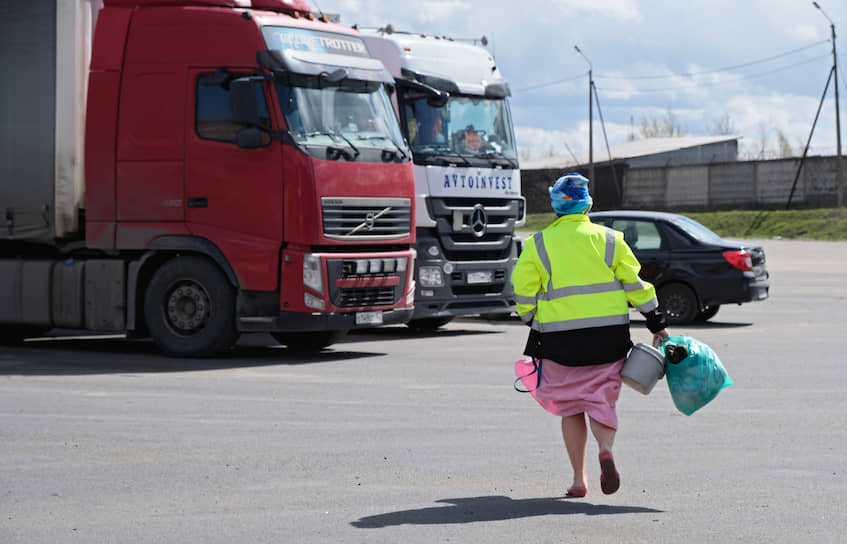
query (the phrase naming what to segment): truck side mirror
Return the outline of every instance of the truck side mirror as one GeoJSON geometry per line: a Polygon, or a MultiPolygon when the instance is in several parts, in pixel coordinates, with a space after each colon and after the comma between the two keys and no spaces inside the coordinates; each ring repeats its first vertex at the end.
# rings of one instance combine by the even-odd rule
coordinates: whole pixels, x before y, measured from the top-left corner
{"type": "Polygon", "coordinates": [[[343,68],[339,68],[330,73],[324,72],[320,73],[319,77],[322,82],[327,84],[334,85],[339,83],[348,77],[348,72],[343,68]]]}
{"type": "Polygon", "coordinates": [[[240,78],[230,82],[230,102],[233,120],[236,123],[251,126],[256,126],[260,125],[259,105],[256,87],[256,81],[249,78],[240,78]]]}
{"type": "Polygon", "coordinates": [[[265,142],[263,140],[263,133],[259,128],[253,127],[247,127],[239,130],[236,135],[236,143],[239,148],[246,149],[257,149],[265,146],[265,142]]]}
{"type": "Polygon", "coordinates": [[[435,108],[440,108],[444,107],[447,103],[449,97],[447,93],[441,92],[438,96],[431,96],[427,97],[426,101],[429,106],[435,108]]]}

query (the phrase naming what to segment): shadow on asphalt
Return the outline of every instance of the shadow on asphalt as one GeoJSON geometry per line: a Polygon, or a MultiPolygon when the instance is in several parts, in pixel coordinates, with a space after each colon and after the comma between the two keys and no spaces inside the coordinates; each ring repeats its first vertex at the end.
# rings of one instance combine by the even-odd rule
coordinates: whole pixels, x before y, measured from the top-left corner
{"type": "MultiPolygon", "coordinates": [[[[700,329],[704,330],[715,329],[748,327],[753,326],[753,323],[743,322],[722,322],[709,320],[705,322],[694,322],[684,325],[668,325],[669,332],[672,334],[676,334],[674,331],[679,328],[692,329],[700,329]]],[[[630,321],[631,325],[643,326],[647,322],[643,319],[630,317],[630,321]]]]}
{"type": "Polygon", "coordinates": [[[586,502],[562,498],[513,499],[506,496],[483,496],[478,497],[437,500],[436,503],[445,503],[449,505],[391,512],[364,517],[350,524],[358,528],[381,528],[400,525],[429,525],[452,524],[505,520],[538,516],[582,514],[591,516],[604,515],[642,513],[660,513],[664,511],[645,507],[625,506],[596,505],[586,502]]]}
{"type": "Polygon", "coordinates": [[[22,345],[14,347],[4,346],[0,354],[0,375],[71,375],[125,373],[144,373],[202,371],[280,365],[302,365],[385,356],[384,352],[344,350],[342,344],[336,344],[316,354],[304,354],[291,351],[275,342],[269,335],[246,335],[223,357],[203,359],[174,358],[163,355],[151,340],[130,340],[123,338],[90,338],[82,337],[29,341],[22,345]]]}
{"type": "Polygon", "coordinates": [[[57,329],[49,336],[29,340],[18,346],[3,346],[0,350],[0,375],[69,375],[113,373],[176,372],[215,370],[276,365],[303,365],[386,356],[386,352],[357,350],[354,343],[416,339],[425,340],[457,336],[494,334],[502,332],[495,329],[485,330],[441,329],[429,332],[416,332],[405,326],[358,329],[343,337],[336,343],[317,353],[298,352],[281,345],[268,334],[243,334],[237,344],[222,357],[203,359],[172,358],[162,354],[152,341],[127,339],[121,335],[104,336],[57,329]]]}
{"type": "Polygon", "coordinates": [[[353,342],[401,340],[413,340],[418,339],[423,340],[445,338],[460,336],[467,336],[497,334],[503,333],[495,328],[488,330],[457,329],[454,324],[451,328],[440,328],[433,331],[416,331],[404,326],[381,327],[350,330],[343,338],[339,340],[339,344],[353,342]]]}

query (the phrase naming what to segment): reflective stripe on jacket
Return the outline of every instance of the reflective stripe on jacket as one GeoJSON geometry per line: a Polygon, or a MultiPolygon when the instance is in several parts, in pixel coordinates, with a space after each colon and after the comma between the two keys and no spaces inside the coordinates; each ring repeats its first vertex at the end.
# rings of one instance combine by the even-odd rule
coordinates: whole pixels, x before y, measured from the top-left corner
{"type": "Polygon", "coordinates": [[[527,239],[512,276],[517,305],[517,314],[537,332],[556,332],[629,323],[628,303],[643,313],[656,309],[658,305],[653,285],[638,278],[640,265],[620,232],[592,223],[586,215],[565,215],[544,230],[527,239]]]}

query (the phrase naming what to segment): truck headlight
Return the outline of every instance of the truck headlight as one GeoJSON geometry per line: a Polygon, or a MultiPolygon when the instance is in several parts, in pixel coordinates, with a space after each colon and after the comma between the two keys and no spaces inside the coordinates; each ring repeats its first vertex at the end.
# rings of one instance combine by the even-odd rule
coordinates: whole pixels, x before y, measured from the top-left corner
{"type": "Polygon", "coordinates": [[[440,267],[434,266],[426,266],[418,268],[418,279],[422,287],[439,287],[444,285],[442,272],[440,267]]]}
{"type": "Polygon", "coordinates": [[[304,296],[304,304],[308,307],[319,310],[325,310],[325,304],[324,300],[305,291],[304,296]]]}
{"type": "Polygon", "coordinates": [[[304,254],[303,265],[303,284],[318,293],[323,293],[323,282],[320,256],[316,254],[312,254],[304,254]]]}

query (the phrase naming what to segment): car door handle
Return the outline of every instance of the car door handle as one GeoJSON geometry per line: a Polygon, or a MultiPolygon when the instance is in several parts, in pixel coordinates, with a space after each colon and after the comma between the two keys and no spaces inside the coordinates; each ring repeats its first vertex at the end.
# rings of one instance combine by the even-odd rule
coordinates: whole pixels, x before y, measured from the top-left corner
{"type": "Polygon", "coordinates": [[[188,208],[208,208],[208,199],[204,197],[189,197],[187,203],[188,208]]]}

